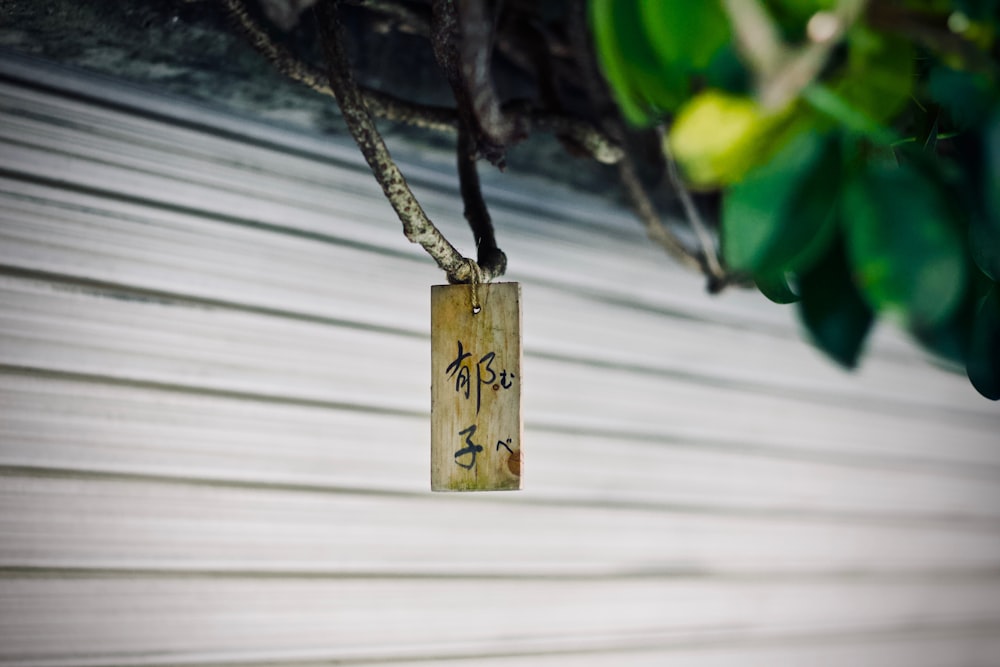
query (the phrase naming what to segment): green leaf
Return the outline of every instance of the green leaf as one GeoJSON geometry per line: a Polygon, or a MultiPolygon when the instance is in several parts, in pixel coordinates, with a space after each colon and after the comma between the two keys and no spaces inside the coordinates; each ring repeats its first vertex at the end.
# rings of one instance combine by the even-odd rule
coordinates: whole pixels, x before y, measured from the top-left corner
{"type": "Polygon", "coordinates": [[[970,221],[969,232],[969,242],[973,259],[980,270],[993,281],[1000,281],[1000,232],[989,221],[978,215],[973,215],[970,221]]]}
{"type": "Polygon", "coordinates": [[[815,345],[843,366],[852,368],[856,366],[865,340],[874,320],[873,312],[858,292],[850,277],[842,242],[839,238],[832,244],[827,253],[820,261],[799,276],[798,285],[800,296],[798,308],[800,316],[815,345]]]}
{"type": "Polygon", "coordinates": [[[627,120],[634,125],[648,125],[660,113],[676,109],[686,97],[688,86],[685,71],[676,68],[662,67],[648,38],[639,9],[638,0],[590,0],[590,19],[599,61],[614,95],[627,120]]]}
{"type": "Polygon", "coordinates": [[[807,131],[797,136],[767,164],[753,170],[742,180],[730,188],[723,201],[722,226],[723,251],[727,263],[735,269],[755,274],[772,274],[797,271],[808,266],[825,250],[834,232],[834,211],[840,191],[839,158],[836,140],[807,131]]]}
{"type": "Polygon", "coordinates": [[[799,295],[795,293],[789,284],[787,278],[782,274],[774,276],[761,276],[755,277],[755,283],[761,293],[772,302],[779,304],[789,304],[799,301],[799,295]]]}
{"type": "Polygon", "coordinates": [[[637,93],[655,112],[675,110],[687,96],[687,81],[685,72],[676,68],[663,67],[659,62],[655,51],[649,40],[640,11],[639,0],[618,0],[615,4],[616,9],[614,13],[616,29],[619,36],[619,44],[628,67],[628,74],[637,93]]]}
{"type": "Polygon", "coordinates": [[[958,70],[943,66],[938,66],[931,70],[927,83],[927,92],[931,99],[943,109],[953,128],[960,130],[976,126],[985,120],[998,97],[995,87],[987,76],[981,73],[958,70]]]}
{"type": "Polygon", "coordinates": [[[900,314],[911,328],[933,327],[947,318],[962,299],[966,281],[966,265],[963,241],[952,218],[953,214],[938,183],[908,162],[897,168],[874,164],[860,170],[848,184],[843,201],[848,251],[856,280],[867,299],[876,309],[900,314]]]}
{"type": "Polygon", "coordinates": [[[718,0],[702,0],[694,3],[689,0],[639,0],[640,15],[651,45],[663,68],[685,73],[706,69],[720,50],[727,45],[731,37],[728,20],[718,0]]]}
{"type": "Polygon", "coordinates": [[[982,143],[983,167],[982,185],[986,212],[986,221],[989,225],[993,239],[1000,245],[1000,113],[995,113],[984,129],[982,143]]]}
{"type": "Polygon", "coordinates": [[[878,33],[858,23],[848,33],[848,59],[846,71],[833,86],[833,91],[854,110],[877,123],[884,123],[893,117],[910,101],[914,86],[916,56],[913,43],[903,37],[878,33]]]}
{"type": "Polygon", "coordinates": [[[973,324],[972,337],[966,368],[969,379],[979,393],[992,400],[1000,400],[1000,289],[995,284],[991,291],[982,299],[973,324]]]}
{"type": "MultiPolygon", "coordinates": [[[[920,344],[935,355],[955,364],[960,368],[965,367],[969,354],[971,334],[982,291],[978,292],[970,286],[964,298],[950,318],[936,325],[928,327],[914,327],[910,332],[920,344]]],[[[976,282],[976,276],[972,276],[971,282],[976,282]]]]}
{"type": "Polygon", "coordinates": [[[731,42],[718,51],[716,55],[701,74],[706,88],[714,88],[736,94],[750,94],[752,86],[752,80],[750,74],[740,57],[736,46],[731,42]]]}
{"type": "Polygon", "coordinates": [[[675,158],[690,182],[698,186],[711,186],[738,181],[753,167],[764,162],[775,152],[786,144],[794,129],[797,119],[794,105],[775,111],[766,110],[749,97],[729,95],[717,90],[706,90],[693,97],[678,113],[667,138],[668,150],[675,158]]]}
{"type": "Polygon", "coordinates": [[[589,19],[595,45],[595,49],[599,63],[614,97],[626,120],[635,125],[647,124],[651,119],[641,99],[637,97],[632,85],[630,71],[632,67],[625,58],[615,18],[615,7],[619,4],[612,0],[589,0],[589,19]]]}
{"type": "Polygon", "coordinates": [[[969,221],[969,244],[972,257],[979,269],[992,280],[1000,280],[1000,114],[993,117],[979,132],[965,134],[954,142],[963,171],[959,180],[964,189],[960,201],[970,203],[968,215],[969,221]]]}
{"type": "Polygon", "coordinates": [[[996,15],[1000,7],[998,0],[955,0],[955,7],[973,19],[978,20],[987,20],[991,19],[996,20],[996,15]]]}
{"type": "Polygon", "coordinates": [[[843,129],[869,138],[878,144],[889,145],[896,141],[896,136],[886,127],[860,110],[852,106],[846,99],[830,88],[820,83],[812,83],[802,91],[802,98],[815,110],[839,124],[843,129]]]}

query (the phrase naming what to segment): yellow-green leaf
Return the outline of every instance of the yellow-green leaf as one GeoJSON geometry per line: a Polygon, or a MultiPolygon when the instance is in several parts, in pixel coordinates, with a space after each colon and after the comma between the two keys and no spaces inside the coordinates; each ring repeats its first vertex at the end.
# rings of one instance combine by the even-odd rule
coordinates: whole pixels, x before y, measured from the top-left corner
{"type": "Polygon", "coordinates": [[[669,150],[681,166],[688,180],[695,186],[713,186],[735,182],[744,176],[751,167],[764,161],[781,145],[781,133],[787,126],[792,113],[792,107],[773,112],[762,109],[758,103],[748,97],[731,95],[710,89],[698,95],[680,110],[667,140],[669,150]]]}

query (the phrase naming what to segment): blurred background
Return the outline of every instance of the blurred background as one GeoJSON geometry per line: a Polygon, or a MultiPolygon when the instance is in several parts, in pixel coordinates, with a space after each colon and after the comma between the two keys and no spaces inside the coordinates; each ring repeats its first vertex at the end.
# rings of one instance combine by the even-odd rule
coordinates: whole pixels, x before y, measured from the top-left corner
{"type": "MultiPolygon", "coordinates": [[[[959,374],[934,364],[890,324],[877,328],[858,372],[843,372],[805,342],[792,313],[747,290],[706,296],[702,279],[675,266],[650,242],[596,167],[548,157],[555,140],[533,139],[511,153],[509,174],[482,171],[499,240],[523,289],[524,491],[511,493],[431,494],[429,490],[429,286],[445,279],[418,247],[409,244],[351,140],[336,131],[331,102],[285,84],[208,18],[149,3],[137,9],[0,1],[0,452],[0,665],[418,665],[997,665],[1000,657],[1000,413],[959,374]]],[[[389,129],[390,147],[431,218],[461,247],[469,247],[450,147],[389,129]]]]}

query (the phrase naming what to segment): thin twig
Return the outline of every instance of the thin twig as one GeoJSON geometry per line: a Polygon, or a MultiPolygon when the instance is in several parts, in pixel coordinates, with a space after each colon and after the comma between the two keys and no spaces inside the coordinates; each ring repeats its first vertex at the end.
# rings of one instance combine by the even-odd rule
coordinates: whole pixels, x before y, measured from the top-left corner
{"type": "Polygon", "coordinates": [[[703,272],[704,268],[698,256],[688,249],[673,232],[666,227],[658,215],[650,198],[640,180],[633,159],[627,153],[618,164],[619,177],[635,214],[644,227],[649,239],[661,246],[669,255],[684,266],[703,272]]]}
{"type": "Polygon", "coordinates": [[[666,147],[666,142],[660,142],[664,147],[664,154],[668,179],[684,210],[686,219],[698,239],[702,249],[702,257],[709,275],[717,280],[723,280],[727,274],[719,261],[715,240],[705,224],[690,192],[680,177],[675,160],[666,147]]]}
{"type": "Polygon", "coordinates": [[[417,104],[384,92],[368,88],[362,88],[363,99],[369,111],[373,116],[394,122],[447,134],[454,134],[457,130],[457,116],[454,109],[447,107],[417,104]]]}
{"type": "Polygon", "coordinates": [[[337,100],[346,124],[401,222],[406,236],[412,242],[419,243],[454,282],[468,282],[474,279],[491,280],[496,276],[463,257],[427,217],[395,163],[365,106],[363,97],[352,77],[343,44],[343,33],[338,14],[337,0],[323,0],[318,5],[319,24],[330,77],[330,86],[337,100]]]}
{"type": "Polygon", "coordinates": [[[733,27],[738,47],[750,65],[756,80],[757,97],[763,106],[773,109],[784,107],[815,79],[826,63],[831,53],[845,33],[863,11],[867,0],[839,0],[833,11],[823,14],[830,27],[820,40],[812,39],[800,47],[794,48],[783,41],[776,25],[761,0],[723,0],[722,4],[733,27]]]}
{"type": "MultiPolygon", "coordinates": [[[[546,131],[572,141],[574,146],[582,150],[593,159],[603,164],[616,164],[623,158],[624,151],[621,145],[589,122],[584,121],[566,116],[529,108],[517,116],[526,120],[529,129],[546,131]]],[[[503,105],[506,113],[514,113],[518,102],[503,105]]]]}
{"type": "Polygon", "coordinates": [[[730,24],[733,28],[739,49],[754,71],[769,76],[780,67],[787,57],[787,48],[776,25],[761,0],[722,0],[722,6],[728,15],[730,24]]]}

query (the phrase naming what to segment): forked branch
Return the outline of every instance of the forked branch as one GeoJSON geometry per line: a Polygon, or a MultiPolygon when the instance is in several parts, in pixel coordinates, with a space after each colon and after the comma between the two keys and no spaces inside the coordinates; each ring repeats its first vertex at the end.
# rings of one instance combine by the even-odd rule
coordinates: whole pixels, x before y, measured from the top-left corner
{"type": "MultiPolygon", "coordinates": [[[[244,0],[220,0],[253,46],[287,76],[337,100],[347,126],[403,226],[407,239],[420,244],[454,282],[488,281],[504,273],[507,259],[497,246],[490,216],[482,196],[476,162],[481,157],[502,167],[507,149],[534,129],[555,133],[573,154],[585,153],[604,164],[617,164],[622,187],[649,237],[682,264],[707,275],[712,292],[733,281],[718,260],[714,239],[704,224],[690,195],[667,160],[668,175],[698,242],[691,247],[660,217],[639,177],[636,161],[625,151],[626,129],[597,68],[584,19],[583,0],[576,0],[570,16],[570,48],[555,49],[543,25],[529,14],[507,8],[489,0],[428,0],[422,4],[385,0],[320,0],[313,8],[319,21],[327,72],[309,65],[271,37],[246,9],[244,0]],[[358,85],[350,70],[339,15],[340,3],[354,5],[375,13],[395,29],[427,37],[453,91],[457,108],[422,105],[358,85]],[[464,213],[476,241],[478,263],[463,257],[427,217],[397,167],[373,121],[373,116],[457,135],[457,159],[464,213]],[[536,80],[541,103],[524,100],[501,101],[494,84],[491,60],[495,41],[510,60],[536,80]],[[577,94],[586,90],[596,123],[563,113],[560,93],[577,94]]],[[[864,0],[840,0],[843,4],[864,0]]]]}
{"type": "MultiPolygon", "coordinates": [[[[517,102],[504,104],[504,114],[518,116],[525,131],[538,130],[558,134],[569,138],[593,159],[606,164],[614,164],[622,155],[621,147],[587,121],[517,102]]],[[[220,0],[236,26],[254,48],[272,63],[279,72],[291,79],[299,82],[324,95],[334,96],[325,73],[302,60],[271,37],[267,30],[256,21],[247,10],[243,0],[220,0]]],[[[454,108],[418,104],[387,93],[358,85],[362,98],[370,113],[376,117],[446,134],[457,134],[458,114],[454,108]]],[[[415,14],[407,14],[407,9],[401,5],[380,0],[349,0],[354,4],[374,11],[387,12],[397,9],[412,23],[429,31],[427,19],[415,14]]]]}
{"type": "Polygon", "coordinates": [[[352,76],[343,43],[343,33],[338,14],[338,0],[323,0],[316,5],[321,34],[329,72],[330,86],[339,105],[346,124],[386,196],[402,223],[405,235],[412,242],[419,243],[453,282],[489,281],[498,275],[479,267],[463,257],[428,218],[396,165],[365,106],[363,97],[352,76]]]}

